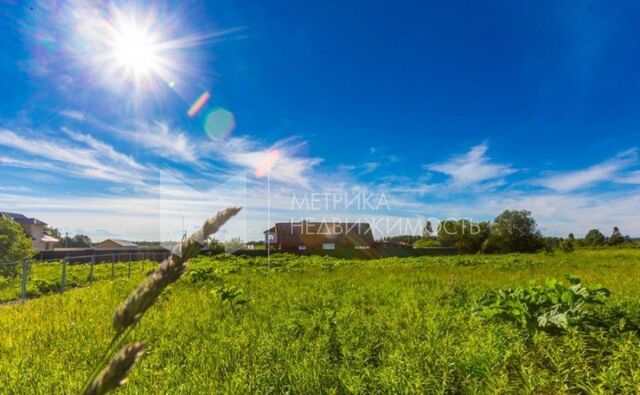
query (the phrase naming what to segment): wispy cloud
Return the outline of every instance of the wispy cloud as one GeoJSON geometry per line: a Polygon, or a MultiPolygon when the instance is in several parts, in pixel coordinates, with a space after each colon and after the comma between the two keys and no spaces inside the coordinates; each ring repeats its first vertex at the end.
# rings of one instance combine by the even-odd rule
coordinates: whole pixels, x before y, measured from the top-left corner
{"type": "MultiPolygon", "coordinates": [[[[41,138],[32,132],[28,137],[23,133],[19,135],[12,131],[0,128],[0,145],[12,148],[34,157],[43,158],[58,164],[66,165],[67,173],[78,177],[132,184],[141,184],[143,176],[139,171],[139,167],[129,165],[132,160],[127,160],[123,163],[119,162],[114,162],[114,158],[127,159],[125,155],[117,153],[113,148],[86,135],[76,135],[90,146],[88,148],[80,147],[41,138]]],[[[3,163],[11,166],[29,168],[34,167],[34,162],[30,160],[4,158],[3,163]]],[[[47,169],[47,163],[39,163],[39,169],[47,169]]]]}
{"type": "Polygon", "coordinates": [[[634,148],[618,154],[616,157],[606,161],[581,170],[553,173],[534,181],[533,183],[560,192],[568,192],[588,187],[601,182],[612,181],[618,176],[621,171],[636,163],[637,157],[637,150],[634,148]]]}
{"type": "Polygon", "coordinates": [[[117,163],[122,163],[134,169],[143,170],[145,166],[143,166],[130,156],[121,153],[115,150],[114,147],[96,139],[90,135],[75,132],[63,127],[62,129],[69,137],[78,142],[85,144],[97,153],[109,159],[111,159],[117,163]]]}
{"type": "Polygon", "coordinates": [[[301,156],[300,152],[306,143],[302,142],[296,142],[293,138],[282,140],[269,147],[264,147],[257,143],[245,138],[236,137],[223,142],[218,142],[207,145],[210,150],[219,154],[225,162],[241,167],[254,172],[266,163],[273,154],[277,151],[277,157],[269,171],[269,177],[274,181],[306,187],[310,186],[309,172],[323,160],[319,158],[301,156]]]}
{"type": "Polygon", "coordinates": [[[192,143],[186,133],[179,129],[171,128],[167,123],[158,121],[150,123],[139,122],[134,126],[130,128],[120,128],[115,130],[120,137],[125,140],[149,149],[156,155],[170,160],[174,162],[185,162],[195,164],[198,162],[198,155],[197,144],[192,143]]]}
{"type": "Polygon", "coordinates": [[[468,153],[451,157],[448,161],[429,164],[424,167],[428,170],[444,174],[450,177],[452,185],[456,187],[463,187],[483,183],[490,181],[494,182],[498,181],[507,176],[516,172],[517,170],[506,164],[493,163],[490,157],[486,156],[489,147],[488,143],[484,142],[471,148],[468,153]]]}
{"type": "Polygon", "coordinates": [[[75,110],[63,110],[58,113],[64,117],[78,121],[83,121],[87,120],[87,115],[82,112],[75,110]]]}
{"type": "Polygon", "coordinates": [[[380,168],[381,163],[372,161],[370,162],[366,162],[359,165],[339,165],[337,169],[348,172],[356,176],[360,176],[365,175],[371,173],[380,168]]]}
{"type": "Polygon", "coordinates": [[[628,173],[623,176],[616,179],[617,182],[625,184],[635,184],[640,185],[640,170],[636,170],[628,173]]]}
{"type": "Polygon", "coordinates": [[[19,192],[27,192],[31,191],[31,189],[27,187],[23,186],[0,186],[0,191],[5,192],[10,192],[14,193],[19,192]]]}
{"type": "Polygon", "coordinates": [[[0,156],[0,165],[8,167],[21,168],[26,169],[49,170],[58,170],[61,169],[49,163],[44,163],[40,160],[27,160],[14,158],[6,156],[0,156]]]}
{"type": "MultiPolygon", "coordinates": [[[[306,143],[295,138],[286,138],[268,146],[244,136],[215,140],[211,140],[203,134],[199,139],[180,129],[171,127],[168,123],[160,121],[137,121],[128,126],[115,127],[85,116],[84,120],[91,123],[92,127],[103,130],[128,143],[133,143],[148,150],[156,156],[168,159],[173,163],[189,165],[193,170],[206,172],[213,169],[217,171],[226,172],[234,168],[249,170],[253,173],[261,166],[277,151],[277,159],[270,168],[269,175],[272,181],[307,187],[310,185],[309,174],[323,159],[303,155],[306,143]]],[[[115,156],[120,154],[116,152],[109,152],[109,147],[89,136],[63,129],[72,139],[86,144],[105,155],[115,156]]],[[[129,162],[130,167],[137,168],[137,164],[132,157],[122,156],[119,160],[129,162]]],[[[372,171],[376,165],[373,162],[366,164],[365,170],[372,171]]]]}

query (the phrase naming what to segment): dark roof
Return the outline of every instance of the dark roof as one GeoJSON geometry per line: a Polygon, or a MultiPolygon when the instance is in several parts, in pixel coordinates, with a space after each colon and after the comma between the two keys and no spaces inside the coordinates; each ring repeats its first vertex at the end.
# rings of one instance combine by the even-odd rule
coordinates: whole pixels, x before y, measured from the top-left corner
{"type": "Polygon", "coordinates": [[[100,244],[103,243],[107,241],[111,241],[123,247],[138,247],[138,245],[130,241],[125,240],[121,239],[106,239],[99,243],[96,244],[100,244]]]}
{"type": "Polygon", "coordinates": [[[22,214],[7,212],[1,212],[0,210],[0,215],[6,217],[12,218],[14,221],[20,224],[34,224],[47,225],[46,223],[35,218],[29,218],[22,214]]]}

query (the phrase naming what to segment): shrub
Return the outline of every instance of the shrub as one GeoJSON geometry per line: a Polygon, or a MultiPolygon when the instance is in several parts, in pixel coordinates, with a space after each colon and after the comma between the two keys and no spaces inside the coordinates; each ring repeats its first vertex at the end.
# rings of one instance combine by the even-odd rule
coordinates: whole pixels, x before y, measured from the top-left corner
{"type": "Polygon", "coordinates": [[[441,244],[434,238],[422,238],[413,243],[413,247],[416,248],[424,248],[437,247],[441,247],[441,244]]]}
{"type": "Polygon", "coordinates": [[[603,320],[597,316],[593,307],[602,303],[602,298],[611,295],[607,289],[599,286],[585,286],[580,279],[574,276],[566,276],[571,285],[567,287],[556,280],[548,280],[544,286],[538,286],[532,283],[526,288],[509,288],[489,292],[480,300],[477,314],[486,319],[501,319],[516,323],[523,328],[536,328],[551,332],[563,331],[573,327],[585,329],[603,326],[603,320]]]}
{"type": "Polygon", "coordinates": [[[245,305],[249,301],[244,295],[243,290],[233,286],[225,287],[227,286],[221,286],[212,290],[211,293],[219,296],[222,303],[228,303],[233,311],[239,306],[245,305]]]}
{"type": "Polygon", "coordinates": [[[187,277],[191,283],[194,283],[211,280],[218,279],[220,278],[216,276],[212,267],[207,267],[205,268],[191,269],[187,274],[187,277]]]}

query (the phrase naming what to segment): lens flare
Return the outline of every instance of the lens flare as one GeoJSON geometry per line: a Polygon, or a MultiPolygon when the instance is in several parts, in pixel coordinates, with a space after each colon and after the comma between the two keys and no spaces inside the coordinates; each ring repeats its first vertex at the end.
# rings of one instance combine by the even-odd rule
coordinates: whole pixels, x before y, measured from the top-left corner
{"type": "Polygon", "coordinates": [[[210,138],[215,139],[220,139],[228,137],[236,127],[235,117],[230,111],[223,109],[215,109],[208,114],[205,125],[205,130],[210,138]]]}
{"type": "Polygon", "coordinates": [[[255,172],[255,177],[261,178],[269,174],[271,170],[277,162],[280,156],[280,152],[277,148],[269,151],[263,161],[256,167],[255,172]]]}
{"type": "Polygon", "coordinates": [[[195,116],[203,107],[209,99],[210,97],[210,93],[205,91],[192,105],[189,109],[187,114],[191,117],[195,116]]]}

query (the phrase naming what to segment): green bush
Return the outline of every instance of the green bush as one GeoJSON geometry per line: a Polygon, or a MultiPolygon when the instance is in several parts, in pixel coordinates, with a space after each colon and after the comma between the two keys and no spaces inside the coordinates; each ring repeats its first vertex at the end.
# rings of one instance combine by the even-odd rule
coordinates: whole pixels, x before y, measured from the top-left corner
{"type": "Polygon", "coordinates": [[[426,248],[441,247],[440,243],[437,239],[433,238],[422,238],[413,243],[413,247],[416,248],[426,248]]]}
{"type": "Polygon", "coordinates": [[[570,327],[587,328],[601,327],[604,323],[602,319],[597,316],[593,307],[602,304],[602,298],[607,297],[611,294],[608,289],[598,286],[585,286],[580,279],[574,276],[566,276],[570,283],[568,287],[556,280],[548,280],[544,286],[539,286],[534,283],[525,288],[508,288],[489,292],[479,301],[478,315],[486,319],[502,319],[514,322],[524,328],[537,328],[552,332],[569,329],[570,327]]]}

